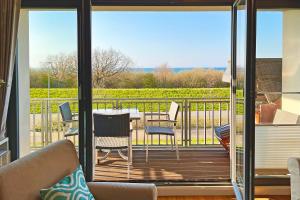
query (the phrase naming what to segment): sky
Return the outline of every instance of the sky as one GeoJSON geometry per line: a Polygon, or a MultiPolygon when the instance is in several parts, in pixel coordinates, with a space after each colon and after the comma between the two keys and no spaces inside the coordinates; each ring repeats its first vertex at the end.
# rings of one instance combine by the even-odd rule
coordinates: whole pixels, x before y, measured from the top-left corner
{"type": "MultiPolygon", "coordinates": [[[[231,33],[231,15],[230,11],[221,11],[171,12],[112,11],[94,11],[92,15],[92,48],[107,49],[111,48],[121,52],[132,59],[135,67],[155,67],[166,63],[172,67],[225,67],[230,59],[231,33]]],[[[66,54],[76,52],[77,44],[77,16],[75,11],[30,11],[29,18],[29,23],[30,67],[41,67],[45,62],[46,56],[62,53],[66,54]]],[[[282,51],[282,12],[258,12],[257,35],[257,57],[281,57],[282,51]]]]}

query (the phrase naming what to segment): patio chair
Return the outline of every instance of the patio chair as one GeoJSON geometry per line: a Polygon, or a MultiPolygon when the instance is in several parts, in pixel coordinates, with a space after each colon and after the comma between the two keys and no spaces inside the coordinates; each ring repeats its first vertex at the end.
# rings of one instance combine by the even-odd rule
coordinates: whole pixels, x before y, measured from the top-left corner
{"type": "Polygon", "coordinates": [[[128,167],[132,162],[132,144],[131,139],[130,118],[129,113],[119,114],[105,114],[93,113],[94,124],[95,148],[98,150],[102,150],[106,152],[104,156],[96,160],[99,165],[101,160],[105,160],[108,157],[112,150],[118,150],[119,155],[124,159],[128,161],[128,167]],[[128,152],[127,157],[120,151],[127,148],[128,152]]]}
{"type": "Polygon", "coordinates": [[[59,107],[63,122],[64,136],[66,138],[71,137],[69,136],[74,136],[74,137],[79,134],[78,123],[78,119],[74,118],[78,115],[76,114],[72,114],[70,107],[70,106],[69,102],[62,103],[64,104],[59,105],[59,107]]]}
{"type": "Polygon", "coordinates": [[[230,150],[230,125],[228,124],[224,125],[223,125],[215,128],[215,133],[216,137],[219,141],[220,143],[229,154],[230,150]]]}
{"type": "Polygon", "coordinates": [[[179,110],[179,106],[176,102],[172,102],[168,113],[145,113],[144,120],[145,118],[145,123],[149,123],[153,124],[154,122],[159,123],[159,126],[150,126],[146,125],[145,128],[145,134],[147,138],[146,141],[146,162],[148,162],[149,141],[149,136],[152,135],[163,135],[170,136],[172,149],[173,151],[173,139],[174,137],[174,141],[176,150],[176,156],[178,161],[179,159],[179,154],[177,138],[176,133],[176,127],[177,117],[179,110]],[[152,116],[156,115],[160,117],[158,119],[146,119],[147,116],[152,116]],[[167,123],[167,126],[160,126],[160,123],[167,123]],[[160,118],[161,115],[165,116],[165,120],[160,118]]]}

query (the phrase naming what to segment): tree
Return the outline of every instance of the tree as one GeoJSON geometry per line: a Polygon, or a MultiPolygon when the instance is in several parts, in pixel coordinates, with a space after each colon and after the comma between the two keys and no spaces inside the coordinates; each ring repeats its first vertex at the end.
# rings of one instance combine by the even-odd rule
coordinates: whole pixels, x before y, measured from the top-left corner
{"type": "Polygon", "coordinates": [[[121,73],[128,71],[129,68],[132,63],[131,59],[119,51],[117,51],[113,49],[105,50],[95,49],[93,52],[92,60],[93,76],[93,86],[96,87],[105,87],[105,80],[109,78],[113,77],[121,73]]]}
{"type": "Polygon", "coordinates": [[[154,73],[155,74],[155,78],[156,78],[158,82],[158,86],[161,87],[165,88],[170,86],[171,82],[171,78],[173,77],[173,73],[171,69],[169,67],[167,63],[165,64],[161,64],[163,65],[158,66],[154,73]]]}
{"type": "Polygon", "coordinates": [[[47,88],[48,78],[48,71],[42,68],[43,69],[37,68],[39,69],[30,68],[30,87],[33,88],[47,88]]]}
{"type": "Polygon", "coordinates": [[[142,81],[143,79],[143,88],[155,88],[157,87],[154,75],[151,73],[148,73],[144,74],[142,81]]]}
{"type": "Polygon", "coordinates": [[[52,55],[47,57],[45,61],[44,63],[43,61],[44,68],[48,69],[50,74],[52,87],[76,87],[77,85],[77,72],[78,70],[77,57],[75,53],[67,54],[60,53],[62,54],[52,55]]]}

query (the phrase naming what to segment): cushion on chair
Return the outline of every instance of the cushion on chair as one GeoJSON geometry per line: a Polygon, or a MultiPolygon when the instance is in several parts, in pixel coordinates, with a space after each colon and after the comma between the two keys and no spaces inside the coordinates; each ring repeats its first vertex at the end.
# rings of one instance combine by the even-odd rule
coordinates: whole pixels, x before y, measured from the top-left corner
{"type": "Polygon", "coordinates": [[[127,148],[128,146],[128,137],[95,137],[95,147],[98,149],[118,149],[127,148]]]}
{"type": "Polygon", "coordinates": [[[230,148],[229,149],[230,141],[230,125],[228,124],[225,125],[222,125],[218,127],[215,128],[215,132],[216,136],[220,143],[225,149],[229,154],[230,148]]]}
{"type": "Polygon", "coordinates": [[[221,139],[228,138],[230,137],[230,125],[228,124],[224,125],[222,125],[218,127],[215,128],[215,133],[217,137],[221,139]]]}
{"type": "Polygon", "coordinates": [[[173,129],[168,127],[152,126],[146,126],[145,129],[146,133],[149,134],[157,134],[170,135],[174,135],[174,133],[173,129]]]}
{"type": "Polygon", "coordinates": [[[65,136],[66,137],[71,136],[75,136],[79,134],[79,129],[77,128],[70,128],[66,131],[65,136]]]}

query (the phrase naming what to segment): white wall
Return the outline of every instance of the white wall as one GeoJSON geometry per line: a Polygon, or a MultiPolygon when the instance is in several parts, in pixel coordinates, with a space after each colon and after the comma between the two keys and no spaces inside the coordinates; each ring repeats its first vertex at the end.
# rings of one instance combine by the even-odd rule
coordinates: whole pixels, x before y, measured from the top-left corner
{"type": "MultiPolygon", "coordinates": [[[[288,10],[283,12],[283,57],[282,61],[283,66],[282,71],[282,92],[300,92],[300,10],[288,10]]],[[[300,114],[300,94],[287,94],[282,96],[282,109],[296,114],[300,114]]]]}
{"type": "Polygon", "coordinates": [[[20,156],[22,157],[30,152],[30,112],[30,79],[29,56],[29,14],[28,10],[21,10],[20,16],[18,38],[18,69],[19,101],[19,126],[20,126],[19,130],[20,138],[19,137],[20,143],[20,156]]]}

